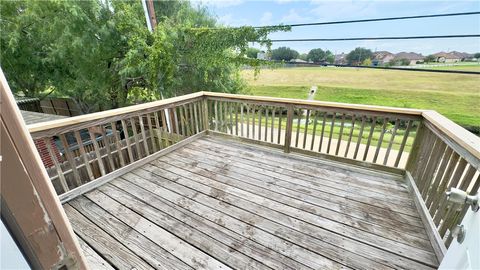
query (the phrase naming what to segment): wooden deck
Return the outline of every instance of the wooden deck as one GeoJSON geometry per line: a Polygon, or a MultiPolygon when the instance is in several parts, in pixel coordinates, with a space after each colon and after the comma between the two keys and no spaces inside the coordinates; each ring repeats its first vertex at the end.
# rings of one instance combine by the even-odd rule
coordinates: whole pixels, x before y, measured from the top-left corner
{"type": "Polygon", "coordinates": [[[292,154],[284,154],[279,151],[207,136],[159,158],[67,203],[64,207],[92,269],[150,269],[345,269],[433,269],[439,265],[411,196],[403,183],[404,177],[292,154]]]}

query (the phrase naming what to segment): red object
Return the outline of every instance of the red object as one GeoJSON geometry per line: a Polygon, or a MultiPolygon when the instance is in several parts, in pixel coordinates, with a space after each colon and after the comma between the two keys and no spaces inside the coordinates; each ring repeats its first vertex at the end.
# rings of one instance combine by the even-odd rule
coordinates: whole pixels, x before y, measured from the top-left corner
{"type": "MultiPolygon", "coordinates": [[[[54,166],[54,162],[51,157],[49,152],[43,139],[38,139],[40,140],[34,140],[35,145],[41,157],[41,159],[46,169],[54,166]]],[[[61,161],[61,156],[55,143],[54,140],[50,140],[52,150],[58,161],[61,161]]]]}

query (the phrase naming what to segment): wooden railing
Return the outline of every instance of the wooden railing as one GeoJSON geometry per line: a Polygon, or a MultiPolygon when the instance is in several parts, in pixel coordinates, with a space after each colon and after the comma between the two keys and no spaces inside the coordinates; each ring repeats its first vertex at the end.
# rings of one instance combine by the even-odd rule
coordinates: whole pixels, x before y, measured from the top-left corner
{"type": "Polygon", "coordinates": [[[208,109],[209,130],[213,133],[226,134],[245,140],[282,149],[286,152],[297,152],[389,171],[400,169],[416,185],[412,191],[419,203],[418,207],[424,210],[425,222],[430,222],[431,240],[438,242],[437,255],[441,258],[452,240],[451,229],[461,222],[467,210],[467,206],[452,205],[446,198],[446,191],[453,187],[461,189],[472,195],[477,194],[480,183],[479,169],[480,149],[480,139],[461,127],[437,113],[430,111],[311,101],[223,94],[215,93],[205,93],[208,109]]]}
{"type": "Polygon", "coordinates": [[[197,93],[167,100],[85,115],[44,123],[29,126],[32,139],[44,141],[46,153],[53,162],[53,166],[47,167],[47,171],[58,194],[63,194],[124,167],[136,161],[151,155],[186,138],[204,131],[203,100],[202,93],[197,93]]]}
{"type": "Polygon", "coordinates": [[[138,160],[150,157],[155,153],[184,139],[200,133],[228,136],[281,149],[286,152],[296,152],[374,168],[404,174],[425,220],[431,227],[431,239],[438,242],[437,250],[440,258],[453,239],[449,231],[464,218],[467,207],[449,204],[445,192],[454,186],[473,194],[478,192],[480,181],[479,177],[480,139],[436,112],[421,110],[289,99],[200,92],[181,97],[29,126],[32,137],[36,140],[44,140],[54,164],[47,170],[57,191],[61,194],[83,186],[88,182],[127,169],[138,160]]]}
{"type": "Polygon", "coordinates": [[[425,206],[433,220],[433,225],[437,230],[440,238],[445,242],[447,248],[453,240],[451,229],[461,222],[468,208],[468,205],[456,205],[448,201],[445,192],[452,188],[458,188],[467,192],[471,195],[475,195],[478,191],[480,184],[480,139],[443,116],[433,111],[426,111],[422,114],[424,118],[412,150],[411,156],[406,167],[408,173],[414,180],[425,206]]]}
{"type": "Polygon", "coordinates": [[[282,148],[287,152],[291,151],[316,153],[328,158],[337,158],[343,161],[351,159],[370,164],[376,164],[399,168],[404,168],[415,137],[417,128],[421,122],[422,111],[394,108],[334,103],[295,100],[276,98],[268,98],[208,93],[207,100],[209,111],[209,129],[213,131],[240,137],[282,148]]]}

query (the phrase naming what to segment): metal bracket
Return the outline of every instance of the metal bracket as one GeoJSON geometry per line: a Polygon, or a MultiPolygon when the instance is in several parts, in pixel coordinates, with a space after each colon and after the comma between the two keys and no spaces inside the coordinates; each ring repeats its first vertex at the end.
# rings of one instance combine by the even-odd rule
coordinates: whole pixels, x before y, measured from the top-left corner
{"type": "Polygon", "coordinates": [[[457,225],[452,229],[451,233],[453,238],[456,238],[458,243],[462,244],[464,240],[466,235],[466,230],[463,225],[457,225]]]}
{"type": "Polygon", "coordinates": [[[462,205],[466,204],[471,206],[472,211],[473,211],[477,212],[480,208],[479,203],[479,194],[473,195],[468,195],[468,193],[462,190],[455,188],[451,188],[450,191],[446,192],[447,198],[447,200],[453,203],[461,204],[462,205]]]}

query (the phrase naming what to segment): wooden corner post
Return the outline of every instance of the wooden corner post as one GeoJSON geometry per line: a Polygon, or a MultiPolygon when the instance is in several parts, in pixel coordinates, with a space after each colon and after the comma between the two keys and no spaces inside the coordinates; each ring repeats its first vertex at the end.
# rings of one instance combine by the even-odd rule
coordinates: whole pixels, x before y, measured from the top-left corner
{"type": "Polygon", "coordinates": [[[26,127],[2,70],[0,68],[0,131],[1,141],[0,145],[1,183],[1,218],[22,251],[30,265],[34,269],[88,269],[83,254],[69,222],[52,185],[31,137],[26,127]]]}

